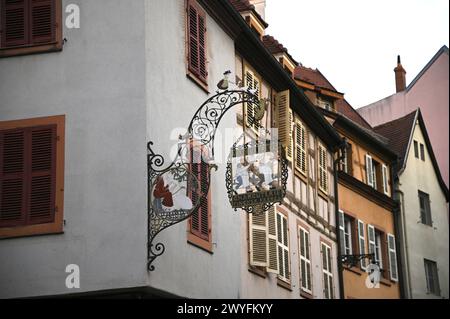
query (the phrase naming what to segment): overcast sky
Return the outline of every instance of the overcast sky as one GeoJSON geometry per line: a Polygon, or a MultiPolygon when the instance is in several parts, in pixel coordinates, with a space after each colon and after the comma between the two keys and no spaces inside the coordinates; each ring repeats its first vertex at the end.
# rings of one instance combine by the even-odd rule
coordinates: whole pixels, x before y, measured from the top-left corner
{"type": "Polygon", "coordinates": [[[266,33],[272,35],[280,41],[297,61],[308,67],[317,68],[324,74],[337,90],[344,93],[347,100],[356,108],[363,106],[395,93],[394,69],[397,55],[401,55],[402,64],[407,72],[406,77],[408,85],[426,64],[443,45],[449,46],[449,0],[321,0],[266,0],[266,20],[269,25],[266,33]]]}

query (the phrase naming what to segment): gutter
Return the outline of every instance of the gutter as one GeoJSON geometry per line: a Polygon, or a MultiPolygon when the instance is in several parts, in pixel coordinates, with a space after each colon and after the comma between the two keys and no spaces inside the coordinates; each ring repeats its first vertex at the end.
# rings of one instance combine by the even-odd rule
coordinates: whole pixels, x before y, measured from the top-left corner
{"type": "MultiPolygon", "coordinates": [[[[403,251],[401,248],[401,244],[405,238],[404,242],[406,246],[406,233],[404,238],[403,236],[403,228],[401,227],[402,223],[401,224],[400,213],[404,222],[405,220],[403,215],[404,211],[403,193],[395,188],[395,181],[394,179],[396,175],[399,162],[398,160],[391,162],[391,188],[391,192],[395,200],[396,205],[393,211],[394,226],[395,244],[397,263],[398,281],[400,292],[400,299],[406,299],[407,294],[406,290],[404,274],[403,269],[403,251]],[[399,193],[402,197],[402,202],[395,198],[395,193],[399,193]]],[[[407,250],[405,246],[405,253],[407,250]]],[[[410,283],[410,281],[407,282],[410,283]]]]}
{"type": "Polygon", "coordinates": [[[337,257],[338,273],[339,289],[339,293],[340,299],[345,299],[345,295],[343,275],[343,271],[344,271],[341,259],[342,254],[340,242],[344,239],[340,238],[339,223],[339,210],[338,185],[338,176],[339,164],[344,158],[343,151],[347,146],[347,142],[344,137],[343,141],[337,150],[338,154],[337,158],[333,160],[334,185],[335,207],[335,221],[337,244],[337,257]],[[338,151],[342,151],[341,155],[338,151]]]}

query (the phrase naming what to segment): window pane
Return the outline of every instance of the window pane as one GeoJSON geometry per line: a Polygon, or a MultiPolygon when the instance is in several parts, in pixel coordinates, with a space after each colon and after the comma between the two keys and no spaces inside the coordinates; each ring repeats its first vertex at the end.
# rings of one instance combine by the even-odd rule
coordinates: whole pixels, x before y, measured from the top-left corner
{"type": "Polygon", "coordinates": [[[416,158],[419,158],[418,143],[417,141],[414,141],[414,153],[416,158]]]}
{"type": "Polygon", "coordinates": [[[425,144],[420,144],[420,150],[421,160],[425,161],[424,145],[425,144]]]}

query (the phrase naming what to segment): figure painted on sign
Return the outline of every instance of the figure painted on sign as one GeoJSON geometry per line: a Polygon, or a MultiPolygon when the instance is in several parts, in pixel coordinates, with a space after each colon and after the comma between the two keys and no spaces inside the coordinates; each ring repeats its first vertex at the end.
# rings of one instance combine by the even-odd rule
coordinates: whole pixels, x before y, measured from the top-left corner
{"type": "Polygon", "coordinates": [[[250,165],[244,160],[243,162],[237,164],[236,171],[236,176],[234,180],[234,185],[236,190],[238,190],[243,187],[244,189],[248,190],[250,186],[249,179],[249,173],[248,169],[250,165]]]}
{"type": "Polygon", "coordinates": [[[169,188],[169,189],[172,193],[173,199],[173,209],[178,210],[188,210],[192,209],[193,205],[191,199],[187,196],[186,195],[186,187],[179,182],[175,180],[174,180],[172,175],[168,175],[167,177],[169,188]]]}
{"type": "Polygon", "coordinates": [[[271,153],[266,153],[259,165],[260,178],[262,181],[260,187],[261,187],[267,190],[274,187],[273,184],[274,181],[273,176],[273,154],[271,153]]]}
{"type": "Polygon", "coordinates": [[[166,174],[163,176],[159,176],[156,181],[156,184],[154,188],[153,194],[155,198],[155,202],[156,208],[165,212],[168,212],[176,210],[187,210],[192,209],[192,202],[190,198],[186,196],[182,190],[186,188],[173,179],[173,178],[170,174],[166,174]]]}
{"type": "Polygon", "coordinates": [[[158,176],[156,182],[156,184],[154,188],[153,195],[155,198],[155,203],[158,209],[166,211],[172,209],[173,205],[173,199],[172,194],[169,189],[169,186],[166,185],[164,180],[162,176],[158,176]]]}
{"type": "Polygon", "coordinates": [[[255,190],[260,191],[262,187],[262,183],[264,182],[264,175],[261,174],[260,169],[260,162],[258,158],[250,165],[249,170],[251,174],[250,175],[250,181],[253,186],[255,190]]]}

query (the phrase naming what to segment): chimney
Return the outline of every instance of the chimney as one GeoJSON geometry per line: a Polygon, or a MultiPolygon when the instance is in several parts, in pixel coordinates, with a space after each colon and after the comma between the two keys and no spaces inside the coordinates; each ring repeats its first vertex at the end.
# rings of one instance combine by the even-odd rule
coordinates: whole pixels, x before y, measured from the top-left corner
{"type": "Polygon", "coordinates": [[[397,58],[397,66],[394,70],[395,74],[396,90],[397,93],[402,91],[406,89],[406,72],[401,63],[400,55],[398,55],[397,58]]]}
{"type": "Polygon", "coordinates": [[[264,21],[265,19],[265,14],[266,0],[249,0],[250,3],[255,6],[255,9],[257,13],[261,16],[264,21]]]}

